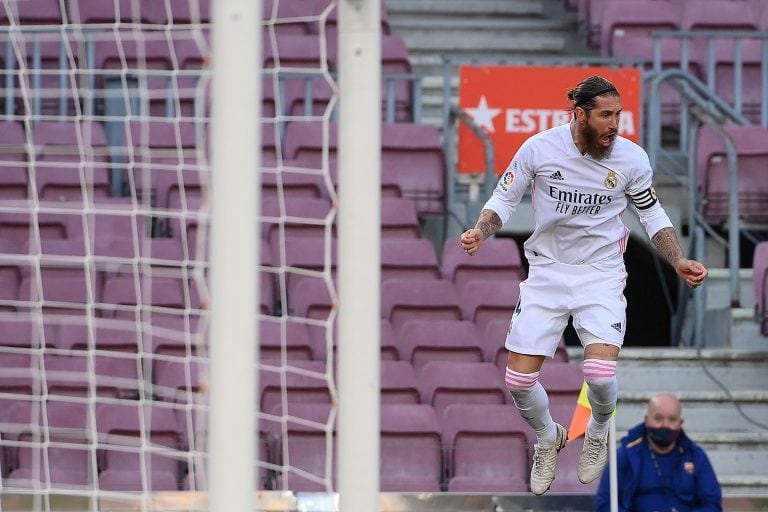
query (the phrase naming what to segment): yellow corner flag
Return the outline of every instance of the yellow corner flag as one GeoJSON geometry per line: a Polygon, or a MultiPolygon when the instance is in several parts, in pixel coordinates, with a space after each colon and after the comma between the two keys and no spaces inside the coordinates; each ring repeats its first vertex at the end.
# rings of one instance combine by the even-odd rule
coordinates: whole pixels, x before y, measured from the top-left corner
{"type": "MultiPolygon", "coordinates": [[[[569,428],[568,433],[568,440],[574,440],[584,435],[592,410],[587,396],[588,386],[586,382],[583,382],[577,401],[569,428]]],[[[612,416],[616,416],[616,411],[615,409],[612,416]]]]}
{"type": "Polygon", "coordinates": [[[584,435],[586,431],[587,424],[592,410],[587,395],[588,385],[584,381],[577,400],[577,401],[569,428],[568,435],[568,440],[574,440],[584,435]]]}

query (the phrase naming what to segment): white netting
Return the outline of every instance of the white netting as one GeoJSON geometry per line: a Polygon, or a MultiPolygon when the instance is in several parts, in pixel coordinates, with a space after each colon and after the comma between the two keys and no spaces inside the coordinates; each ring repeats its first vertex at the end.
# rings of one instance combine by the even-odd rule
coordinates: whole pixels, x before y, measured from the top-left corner
{"type": "MultiPolygon", "coordinates": [[[[74,508],[99,510],[101,500],[133,495],[144,509],[155,509],[158,492],[206,490],[206,404],[208,266],[210,160],[209,134],[212,49],[209,0],[1,0],[0,9],[0,83],[3,90],[0,135],[0,463],[3,491],[18,495],[22,509],[52,510],[61,496],[79,497],[74,508]]],[[[263,0],[263,217],[252,224],[261,238],[261,359],[257,364],[261,380],[257,479],[258,489],[327,490],[333,489],[333,350],[335,235],[334,155],[329,150],[337,94],[333,78],[336,39],[334,5],[327,0],[263,0]],[[320,443],[323,454],[303,448],[320,443]]]]}

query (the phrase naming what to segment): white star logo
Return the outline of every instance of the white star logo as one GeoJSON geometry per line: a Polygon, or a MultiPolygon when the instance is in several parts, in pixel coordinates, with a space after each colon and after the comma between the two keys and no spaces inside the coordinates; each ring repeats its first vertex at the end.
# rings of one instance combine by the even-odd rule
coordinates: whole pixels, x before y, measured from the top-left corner
{"type": "Polygon", "coordinates": [[[493,123],[493,119],[501,113],[501,109],[489,108],[485,95],[481,97],[477,108],[467,108],[466,111],[473,119],[476,124],[490,133],[495,133],[495,129],[493,123]]]}

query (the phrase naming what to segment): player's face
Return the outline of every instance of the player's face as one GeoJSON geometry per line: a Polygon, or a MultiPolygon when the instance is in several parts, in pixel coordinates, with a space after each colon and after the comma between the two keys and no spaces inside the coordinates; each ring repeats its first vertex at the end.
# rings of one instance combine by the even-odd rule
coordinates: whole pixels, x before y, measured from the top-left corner
{"type": "Polygon", "coordinates": [[[586,122],[581,129],[581,139],[585,144],[587,154],[596,159],[603,159],[609,157],[618,133],[619,120],[622,108],[620,97],[616,96],[595,97],[596,103],[595,107],[586,112],[586,122]]]}

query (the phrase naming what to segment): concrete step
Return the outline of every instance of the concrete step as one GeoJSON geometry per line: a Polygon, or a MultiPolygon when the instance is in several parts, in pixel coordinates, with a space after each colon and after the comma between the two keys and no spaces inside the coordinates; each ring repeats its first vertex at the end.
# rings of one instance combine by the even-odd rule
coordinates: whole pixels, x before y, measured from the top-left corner
{"type": "Polygon", "coordinates": [[[545,13],[545,2],[541,0],[475,0],[470,2],[463,0],[385,0],[390,20],[395,22],[401,17],[418,15],[424,18],[430,18],[441,15],[441,13],[452,13],[458,16],[475,16],[491,18],[502,16],[526,16],[530,17],[541,16],[545,13]]]}

